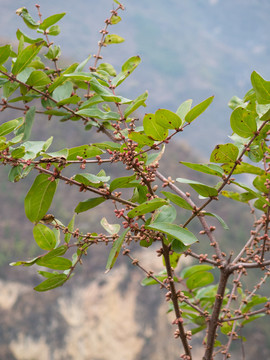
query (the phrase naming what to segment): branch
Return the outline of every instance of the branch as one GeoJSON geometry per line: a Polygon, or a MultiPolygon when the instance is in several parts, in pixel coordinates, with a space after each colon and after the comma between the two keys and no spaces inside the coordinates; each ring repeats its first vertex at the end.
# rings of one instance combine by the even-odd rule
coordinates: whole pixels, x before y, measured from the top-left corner
{"type": "Polygon", "coordinates": [[[227,282],[230,275],[230,273],[224,269],[221,269],[221,273],[216,298],[214,305],[212,314],[208,324],[207,341],[206,350],[204,355],[203,360],[211,360],[213,352],[217,327],[219,323],[218,318],[221,310],[222,304],[224,297],[227,282]]]}
{"type": "Polygon", "coordinates": [[[182,342],[185,351],[185,355],[181,356],[186,360],[192,360],[191,349],[189,343],[188,345],[187,335],[184,328],[183,324],[183,320],[181,316],[181,311],[179,307],[178,299],[178,295],[175,288],[175,284],[174,283],[172,270],[170,262],[169,249],[167,245],[162,240],[163,254],[164,258],[168,277],[168,280],[170,288],[170,296],[173,304],[174,310],[176,316],[176,320],[174,322],[178,327],[179,334],[178,332],[178,334],[182,342]]]}

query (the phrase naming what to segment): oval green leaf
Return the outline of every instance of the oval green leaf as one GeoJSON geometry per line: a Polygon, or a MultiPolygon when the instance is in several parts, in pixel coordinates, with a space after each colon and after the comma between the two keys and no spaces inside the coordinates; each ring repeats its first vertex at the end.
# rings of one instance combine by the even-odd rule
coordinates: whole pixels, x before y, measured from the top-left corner
{"type": "Polygon", "coordinates": [[[30,45],[20,52],[12,68],[12,73],[15,75],[21,73],[36,56],[39,52],[41,48],[46,44],[43,40],[41,43],[32,44],[30,45]]]}
{"type": "Polygon", "coordinates": [[[132,218],[143,215],[147,213],[151,213],[153,211],[159,208],[164,205],[166,205],[168,204],[166,200],[158,198],[154,198],[154,199],[145,202],[128,212],[128,217],[132,218]]]}
{"type": "Polygon", "coordinates": [[[80,213],[88,210],[93,208],[97,206],[105,201],[105,198],[101,197],[97,197],[99,198],[92,198],[79,203],[75,209],[74,211],[77,213],[80,213]]]}
{"type": "Polygon", "coordinates": [[[144,226],[146,227],[144,228],[149,229],[161,232],[171,236],[176,239],[180,241],[186,246],[188,246],[198,241],[194,234],[187,230],[177,225],[168,223],[154,223],[152,224],[144,226]]]}
{"type": "Polygon", "coordinates": [[[130,229],[126,229],[117,240],[114,241],[113,245],[111,250],[107,261],[106,268],[107,272],[113,267],[119,254],[126,235],[129,230],[130,229]]]}
{"type": "Polygon", "coordinates": [[[187,114],[185,117],[185,121],[189,123],[190,123],[193,121],[205,111],[212,102],[214,98],[214,96],[211,96],[191,109],[187,114]]]}
{"type": "Polygon", "coordinates": [[[25,198],[24,204],[25,208],[25,212],[28,219],[32,222],[37,222],[42,219],[44,215],[48,212],[56,190],[57,186],[57,181],[49,181],[49,175],[41,174],[36,177],[36,178],[25,198]]]}
{"type": "Polygon", "coordinates": [[[148,136],[152,139],[161,141],[165,139],[168,135],[168,129],[166,129],[158,124],[157,123],[155,119],[155,114],[146,114],[144,117],[143,121],[143,125],[145,133],[148,136]]]}
{"type": "Polygon", "coordinates": [[[191,290],[201,287],[205,287],[205,286],[210,284],[214,281],[214,277],[212,273],[208,272],[198,272],[200,273],[195,273],[193,276],[189,277],[186,283],[187,287],[191,290]]]}
{"type": "Polygon", "coordinates": [[[267,81],[262,78],[256,71],[253,71],[251,75],[251,82],[256,95],[257,100],[259,104],[269,104],[270,102],[270,81],[267,81]]]}
{"type": "Polygon", "coordinates": [[[56,257],[46,258],[45,257],[38,259],[36,262],[37,265],[45,267],[56,270],[67,270],[71,268],[72,264],[72,262],[68,259],[61,257],[56,257]]]}
{"type": "Polygon", "coordinates": [[[234,145],[230,143],[225,144],[217,145],[211,154],[210,161],[216,163],[222,163],[235,162],[237,159],[239,151],[237,147],[234,145]]]}
{"type": "Polygon", "coordinates": [[[51,290],[55,288],[63,285],[67,279],[67,275],[63,274],[59,274],[50,277],[35,287],[34,288],[35,291],[41,292],[51,290]]]}
{"type": "Polygon", "coordinates": [[[178,178],[175,180],[181,183],[186,183],[190,185],[198,194],[204,197],[210,197],[217,196],[218,194],[218,192],[216,188],[212,187],[209,186],[196,181],[180,178],[178,178]]]}
{"type": "Polygon", "coordinates": [[[104,44],[108,45],[110,44],[114,44],[121,43],[125,41],[125,39],[118,35],[114,34],[110,34],[105,37],[104,44]]]}
{"type": "Polygon", "coordinates": [[[183,199],[179,196],[175,194],[169,192],[163,191],[160,192],[165,195],[168,199],[178,206],[185,209],[189,210],[193,210],[193,208],[187,201],[183,199]]]}
{"type": "Polygon", "coordinates": [[[182,123],[182,121],[180,117],[176,114],[169,110],[165,109],[160,109],[156,111],[155,116],[156,123],[161,126],[167,129],[178,129],[181,127],[182,123]]]}
{"type": "Polygon", "coordinates": [[[231,127],[234,132],[241,137],[246,138],[253,136],[257,129],[257,126],[255,117],[253,113],[249,111],[242,107],[238,107],[232,112],[230,120],[231,127]]]}
{"type": "Polygon", "coordinates": [[[54,233],[51,229],[46,226],[42,224],[37,224],[33,229],[33,235],[36,242],[41,249],[46,250],[53,250],[56,245],[56,238],[54,233]]]}

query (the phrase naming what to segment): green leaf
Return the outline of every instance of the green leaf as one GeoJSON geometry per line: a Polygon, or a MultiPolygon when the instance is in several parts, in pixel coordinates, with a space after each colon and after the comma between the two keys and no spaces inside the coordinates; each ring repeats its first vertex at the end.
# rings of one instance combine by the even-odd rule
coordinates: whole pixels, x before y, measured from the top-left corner
{"type": "Polygon", "coordinates": [[[106,268],[107,272],[113,267],[119,254],[123,243],[125,239],[126,234],[128,233],[129,229],[126,229],[117,240],[114,241],[113,245],[111,250],[107,261],[106,268]]]}
{"type": "Polygon", "coordinates": [[[239,192],[227,191],[224,190],[220,193],[224,196],[231,199],[241,202],[247,203],[248,201],[258,197],[248,192],[238,193],[239,192]]]}
{"type": "MultiPolygon", "coordinates": [[[[18,119],[11,120],[7,122],[0,125],[0,136],[4,136],[14,131],[18,126],[21,122],[18,117],[18,119]]],[[[22,119],[21,117],[20,119],[22,119]]]]}
{"type": "Polygon", "coordinates": [[[245,313],[250,311],[253,306],[254,308],[254,306],[266,303],[268,300],[268,298],[266,297],[262,297],[259,295],[254,295],[248,302],[242,309],[242,313],[245,313]]]}
{"type": "Polygon", "coordinates": [[[96,186],[94,185],[102,186],[104,182],[108,182],[110,179],[110,177],[108,176],[98,176],[93,174],[87,173],[83,173],[85,174],[79,174],[75,175],[74,179],[79,182],[87,186],[96,186]]]}
{"type": "Polygon", "coordinates": [[[113,25],[117,24],[118,23],[122,20],[120,16],[113,15],[110,20],[110,24],[113,25]]]}
{"type": "Polygon", "coordinates": [[[91,145],[86,145],[88,144],[84,145],[83,145],[69,149],[67,160],[77,160],[77,156],[81,157],[84,159],[94,157],[103,153],[102,149],[101,151],[97,146],[91,145]]]}
{"type": "MultiPolygon", "coordinates": [[[[143,286],[147,286],[159,284],[156,280],[150,277],[148,278],[149,277],[145,278],[141,281],[141,285],[143,286]]],[[[156,278],[162,282],[166,279],[166,275],[155,275],[156,278]]]]}
{"type": "Polygon", "coordinates": [[[31,266],[35,264],[36,262],[40,257],[36,257],[32,259],[27,261],[21,261],[13,262],[8,265],[12,266],[21,266],[19,265],[27,266],[31,266]]]}
{"type": "Polygon", "coordinates": [[[145,239],[140,241],[140,246],[147,248],[151,246],[153,242],[153,239],[147,238],[145,239]]]}
{"type": "Polygon", "coordinates": [[[16,10],[16,14],[22,17],[26,25],[31,29],[37,29],[39,27],[39,23],[35,21],[29,13],[27,9],[24,7],[22,7],[16,10]]]}
{"type": "Polygon", "coordinates": [[[72,235],[70,234],[73,232],[74,228],[75,217],[76,215],[74,214],[71,220],[68,225],[68,231],[70,231],[66,233],[65,236],[64,240],[66,244],[67,243],[68,244],[70,240],[72,235]]]}
{"type": "MultiPolygon", "coordinates": [[[[252,174],[260,175],[264,174],[264,170],[251,164],[243,162],[240,163],[242,164],[237,164],[237,165],[233,173],[235,174],[233,175],[245,173],[252,174]]],[[[221,166],[226,174],[229,174],[235,164],[233,163],[226,163],[221,166]]]]}
{"type": "Polygon", "coordinates": [[[161,140],[161,141],[167,138],[168,134],[168,129],[166,129],[163,127],[157,124],[156,120],[155,119],[155,114],[146,114],[144,117],[143,121],[143,125],[145,133],[148,136],[152,139],[155,140],[161,140]]]}
{"type": "Polygon", "coordinates": [[[58,102],[70,97],[73,90],[73,85],[70,81],[66,81],[63,85],[58,86],[53,92],[53,96],[52,94],[53,99],[57,101],[58,102]]]}
{"type": "Polygon", "coordinates": [[[242,107],[238,107],[232,112],[230,120],[231,127],[234,132],[241,137],[246,138],[253,136],[257,129],[257,126],[255,117],[253,113],[242,107]]]}
{"type": "MultiPolygon", "coordinates": [[[[170,263],[172,268],[175,269],[177,267],[179,260],[181,256],[182,255],[175,252],[172,253],[174,254],[170,254],[170,263]]],[[[180,243],[179,240],[178,243],[180,243]]]]}
{"type": "Polygon", "coordinates": [[[148,97],[148,91],[145,91],[144,93],[139,96],[133,101],[131,103],[125,110],[124,113],[125,118],[131,114],[141,106],[146,106],[145,102],[148,97]]]}
{"type": "Polygon", "coordinates": [[[67,104],[76,104],[82,99],[78,96],[76,95],[72,95],[74,96],[69,97],[58,102],[57,101],[57,106],[60,107],[67,104]]]}
{"type": "Polygon", "coordinates": [[[120,188],[130,187],[128,186],[131,181],[135,180],[136,176],[137,175],[132,175],[130,176],[117,178],[112,181],[110,185],[110,192],[113,192],[115,189],[120,188]]]}
{"type": "Polygon", "coordinates": [[[189,246],[185,246],[182,242],[176,239],[174,239],[171,244],[171,247],[174,252],[179,255],[186,251],[187,249],[188,251],[189,246]]]}
{"type": "Polygon", "coordinates": [[[118,35],[114,34],[109,34],[108,36],[107,34],[104,40],[104,44],[108,45],[110,44],[114,44],[121,43],[125,41],[125,39],[118,35]]]}
{"type": "Polygon", "coordinates": [[[154,212],[151,223],[158,222],[158,223],[165,222],[171,222],[171,223],[176,219],[177,213],[175,208],[171,205],[165,205],[161,207],[154,212]]]}
{"type": "Polygon", "coordinates": [[[256,98],[259,104],[269,104],[270,102],[270,81],[267,81],[262,78],[256,71],[253,71],[251,75],[251,82],[256,95],[256,98]]]}
{"type": "Polygon", "coordinates": [[[181,183],[186,183],[190,185],[197,193],[204,197],[211,197],[219,195],[217,189],[214,188],[196,181],[180,178],[178,178],[175,180],[181,183]]]}
{"type": "Polygon", "coordinates": [[[198,241],[194,234],[187,230],[177,225],[168,223],[152,223],[154,224],[146,225],[145,228],[147,229],[156,230],[154,231],[159,231],[168,235],[169,235],[183,243],[186,247],[198,241]]]}
{"type": "Polygon", "coordinates": [[[77,206],[74,211],[77,213],[80,213],[86,211],[95,207],[104,202],[106,199],[102,197],[97,197],[99,198],[91,198],[82,202],[80,202],[77,206]]]}
{"type": "Polygon", "coordinates": [[[97,71],[102,70],[102,71],[106,71],[109,75],[114,77],[115,76],[117,75],[116,71],[112,65],[108,63],[102,63],[97,67],[97,71]]]}
{"type": "Polygon", "coordinates": [[[184,279],[188,278],[199,272],[199,273],[207,271],[213,269],[213,267],[212,265],[208,265],[205,264],[201,265],[195,265],[184,268],[181,272],[180,276],[184,279]]]}
{"type": "MultiPolygon", "coordinates": [[[[203,326],[200,326],[196,328],[191,329],[192,335],[194,335],[204,330],[207,326],[205,325],[201,325],[203,326]]],[[[221,343],[220,344],[221,346],[221,343]]]]}
{"type": "Polygon", "coordinates": [[[159,198],[154,198],[154,199],[147,201],[128,212],[128,217],[133,218],[137,216],[140,216],[151,212],[164,205],[167,205],[167,201],[163,199],[159,198]]]}
{"type": "Polygon", "coordinates": [[[33,229],[33,235],[36,242],[41,249],[46,250],[53,250],[56,245],[56,239],[53,231],[46,226],[42,224],[37,224],[33,229]]]}
{"type": "Polygon", "coordinates": [[[264,313],[262,314],[253,315],[249,317],[247,317],[247,319],[241,322],[241,326],[243,326],[257,319],[265,316],[266,314],[264,313]]]}
{"type": "Polygon", "coordinates": [[[32,87],[33,87],[41,91],[45,90],[47,85],[50,83],[51,83],[51,79],[42,71],[36,70],[31,73],[26,83],[32,87]]]}
{"type": "Polygon", "coordinates": [[[71,268],[72,264],[72,262],[68,259],[61,257],[57,257],[47,258],[43,257],[39,259],[36,262],[37,265],[45,267],[56,270],[67,270],[71,268]]]}
{"type": "Polygon", "coordinates": [[[252,189],[249,188],[244,184],[237,182],[233,181],[233,185],[234,184],[242,188],[248,192],[255,196],[255,198],[259,198],[262,202],[268,206],[270,205],[268,200],[265,198],[263,196],[252,189]]]}
{"type": "MultiPolygon", "coordinates": [[[[60,256],[65,254],[68,249],[69,248],[65,245],[62,245],[52,250],[46,254],[41,258],[43,262],[50,260],[54,258],[58,258],[60,256]]],[[[56,233],[55,236],[57,236],[56,233]]],[[[54,228],[53,231],[55,230],[54,228]]]]}
{"type": "Polygon", "coordinates": [[[180,117],[176,114],[169,110],[164,109],[160,109],[156,111],[155,116],[155,120],[157,124],[167,129],[178,129],[181,127],[182,123],[182,121],[180,117]]]}
{"type": "Polygon", "coordinates": [[[225,221],[218,215],[213,213],[207,212],[205,212],[204,215],[209,216],[215,217],[221,224],[222,226],[225,230],[229,230],[229,228],[225,221]]]}
{"type": "Polygon", "coordinates": [[[99,143],[93,143],[92,145],[98,148],[99,149],[103,149],[107,150],[108,149],[113,151],[114,150],[120,150],[121,146],[122,145],[114,142],[106,141],[105,142],[99,143]]]}
{"type": "Polygon", "coordinates": [[[25,212],[28,219],[32,222],[36,222],[42,219],[44,215],[48,212],[56,190],[57,185],[57,181],[49,181],[49,175],[41,174],[36,177],[36,178],[25,198],[24,204],[25,208],[25,212]]]}
{"type": "Polygon", "coordinates": [[[61,31],[59,26],[58,25],[54,25],[52,26],[46,31],[48,35],[52,36],[56,36],[60,34],[61,31]]]}
{"type": "Polygon", "coordinates": [[[47,278],[51,278],[55,276],[55,275],[59,275],[59,273],[57,272],[53,272],[53,273],[45,271],[39,270],[41,271],[37,271],[38,273],[39,274],[44,277],[47,278]]]}
{"type": "MultiPolygon", "coordinates": [[[[66,73],[63,78],[66,80],[66,78],[70,78],[72,80],[85,81],[89,81],[95,76],[91,73],[83,72],[79,71],[78,72],[76,68],[74,73],[66,73]]],[[[80,66],[81,64],[77,65],[80,66]]]]}
{"type": "Polygon", "coordinates": [[[123,64],[122,69],[122,71],[113,79],[112,80],[112,85],[117,86],[121,84],[130,74],[134,71],[141,61],[140,57],[138,56],[134,56],[130,58],[123,64]]]}
{"type": "Polygon", "coordinates": [[[233,110],[239,106],[244,107],[245,103],[243,100],[236,96],[233,96],[230,100],[228,104],[229,107],[233,110]]]}
{"type": "Polygon", "coordinates": [[[181,161],[180,163],[196,171],[202,172],[207,174],[222,177],[224,171],[223,168],[217,165],[211,164],[199,164],[181,161]]]}
{"type": "Polygon", "coordinates": [[[138,132],[131,132],[128,136],[129,139],[131,139],[136,142],[140,145],[146,145],[151,147],[154,143],[154,140],[150,139],[149,137],[142,133],[138,132]]]}
{"type": "Polygon", "coordinates": [[[258,190],[266,194],[269,192],[269,191],[265,184],[270,180],[268,175],[261,175],[261,176],[257,176],[253,181],[253,186],[258,190]]]}
{"type": "Polygon", "coordinates": [[[120,115],[116,112],[108,111],[110,112],[104,112],[99,109],[100,108],[93,108],[87,109],[83,109],[76,112],[76,114],[86,116],[86,117],[100,119],[106,121],[111,121],[109,120],[115,121],[119,121],[120,119],[120,115]]]}
{"type": "Polygon", "coordinates": [[[19,41],[22,36],[24,41],[25,42],[31,44],[37,43],[44,40],[41,38],[34,39],[29,37],[19,29],[18,29],[16,33],[17,38],[19,41]]]}
{"type": "MultiPolygon", "coordinates": [[[[61,50],[60,46],[54,45],[55,46],[50,46],[48,51],[47,54],[44,55],[47,59],[55,61],[56,60],[58,60],[61,54],[61,50]]],[[[55,82],[56,81],[62,82],[61,80],[57,80],[61,78],[56,78],[55,82]]],[[[50,91],[51,91],[50,87],[49,90],[50,91]]]]}
{"type": "Polygon", "coordinates": [[[200,273],[195,273],[193,276],[189,277],[186,283],[187,287],[192,290],[200,287],[204,287],[207,285],[208,285],[214,281],[214,277],[212,273],[206,272],[202,272],[200,273]]]}
{"type": "Polygon", "coordinates": [[[228,322],[224,322],[224,324],[223,322],[220,329],[221,333],[226,335],[230,332],[232,331],[233,324],[232,326],[231,322],[230,325],[228,322]]]}
{"type": "Polygon", "coordinates": [[[1,65],[7,61],[11,53],[12,49],[11,45],[5,45],[0,47],[0,65],[1,65]]]}
{"type": "Polygon", "coordinates": [[[16,135],[18,135],[23,133],[24,134],[22,140],[22,141],[26,141],[30,138],[31,134],[32,127],[34,122],[36,109],[35,106],[32,106],[26,113],[24,124],[20,127],[16,133],[16,135]]]}
{"type": "Polygon", "coordinates": [[[163,191],[160,192],[164,195],[171,201],[178,206],[185,209],[189,210],[193,210],[193,208],[187,201],[183,199],[179,196],[175,194],[169,192],[163,191]]]}
{"type": "Polygon", "coordinates": [[[51,290],[55,288],[63,285],[67,279],[67,275],[63,274],[57,274],[59,275],[55,275],[47,279],[35,287],[33,289],[39,292],[51,290]]]}
{"type": "Polygon", "coordinates": [[[109,91],[98,82],[97,79],[93,78],[90,80],[91,88],[92,90],[102,97],[102,99],[108,102],[122,103],[131,102],[131,100],[129,100],[125,99],[120,96],[117,96],[113,94],[113,93],[109,91]]]}
{"type": "Polygon", "coordinates": [[[15,159],[18,158],[16,159],[23,157],[25,153],[25,149],[22,145],[22,147],[17,148],[11,152],[12,157],[15,159]]]}
{"type": "Polygon", "coordinates": [[[239,151],[237,147],[234,145],[230,143],[225,144],[217,145],[211,154],[210,161],[216,163],[222,163],[235,162],[237,159],[239,151]]]}
{"type": "Polygon", "coordinates": [[[112,235],[117,234],[120,230],[121,226],[118,224],[109,224],[106,218],[104,217],[102,218],[100,223],[107,232],[112,235]]]}
{"type": "Polygon", "coordinates": [[[44,45],[45,43],[43,40],[40,44],[40,42],[38,43],[32,44],[25,48],[18,56],[12,68],[12,73],[15,75],[21,73],[36,56],[44,45]]]}
{"type": "Polygon", "coordinates": [[[189,99],[187,100],[180,105],[177,110],[176,113],[182,120],[185,120],[186,115],[187,115],[191,108],[192,104],[192,101],[193,100],[189,99]]]}
{"type": "MultiPolygon", "coordinates": [[[[20,165],[12,167],[10,170],[10,171],[8,175],[8,180],[12,182],[18,182],[21,178],[21,174],[23,169],[23,165],[21,163],[20,165]]],[[[12,156],[14,157],[13,154],[12,156]]]]}
{"type": "Polygon", "coordinates": [[[9,81],[3,85],[3,94],[5,98],[9,98],[16,90],[19,86],[20,85],[16,82],[11,82],[9,81]]]}
{"type": "Polygon", "coordinates": [[[25,160],[32,159],[33,159],[41,154],[42,151],[46,151],[49,147],[50,146],[53,139],[52,137],[45,141],[27,141],[23,143],[23,145],[25,148],[26,154],[25,152],[24,158],[25,160]]]}
{"type": "Polygon", "coordinates": [[[103,102],[103,100],[99,95],[95,95],[93,96],[89,99],[90,100],[85,101],[81,104],[79,108],[80,110],[83,109],[88,108],[99,103],[103,102]]]}
{"type": "Polygon", "coordinates": [[[190,123],[193,121],[205,111],[212,102],[214,98],[214,96],[211,96],[191,109],[187,114],[185,117],[185,121],[188,123],[190,123]]]}
{"type": "Polygon", "coordinates": [[[55,14],[43,20],[41,24],[39,25],[39,29],[44,30],[48,29],[48,28],[56,23],[65,16],[66,13],[58,13],[60,14],[55,14]]]}

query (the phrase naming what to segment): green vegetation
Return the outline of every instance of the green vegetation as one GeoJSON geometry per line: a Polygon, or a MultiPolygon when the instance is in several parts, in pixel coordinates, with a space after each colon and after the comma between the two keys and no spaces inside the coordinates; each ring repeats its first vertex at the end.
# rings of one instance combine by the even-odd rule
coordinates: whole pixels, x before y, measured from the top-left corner
{"type": "MultiPolygon", "coordinates": [[[[110,63],[102,62],[101,52],[104,47],[124,42],[123,37],[113,33],[114,26],[121,21],[120,13],[125,7],[116,0],[116,8],[106,20],[96,54],[82,62],[60,67],[61,48],[50,40],[60,33],[59,22],[66,13],[55,14],[43,19],[37,4],[39,20],[35,20],[25,7],[16,11],[34,35],[29,36],[17,30],[18,48],[7,45],[0,47],[0,85],[2,93],[1,105],[4,112],[12,109],[18,112],[16,118],[7,119],[0,126],[0,164],[10,166],[8,178],[14,184],[25,178],[34,176],[31,187],[24,198],[25,215],[33,226],[33,237],[40,252],[30,259],[11,262],[11,266],[38,266],[43,281],[34,288],[38,292],[49,291],[65,284],[70,280],[88,252],[95,253],[96,244],[111,246],[106,266],[107,273],[116,265],[121,253],[147,275],[141,285],[157,285],[166,292],[165,297],[169,304],[169,310],[174,312],[175,338],[180,340],[183,359],[192,360],[192,335],[204,333],[204,360],[211,360],[215,354],[223,354],[224,359],[228,358],[232,340],[239,337],[239,328],[269,312],[268,298],[259,290],[269,275],[269,238],[270,202],[269,151],[268,142],[270,114],[270,83],[254,71],[251,76],[252,89],[242,99],[235,97],[229,102],[232,109],[230,123],[233,134],[229,143],[216,145],[207,163],[200,163],[184,158],[180,163],[193,174],[197,174],[197,180],[186,178],[183,171],[177,173],[174,181],[168,165],[163,175],[162,165],[167,149],[173,148],[169,161],[180,162],[175,157],[177,151],[171,140],[180,137],[189,125],[196,134],[196,122],[212,103],[213,95],[198,104],[186,99],[175,112],[167,109],[158,109],[152,113],[146,113],[141,122],[135,113],[146,105],[148,94],[145,90],[136,99],[129,99],[120,94],[120,85],[130,77],[142,60],[136,55],[126,60],[118,72],[110,63]],[[73,145],[67,140],[61,148],[54,144],[53,136],[44,139],[41,133],[37,131],[38,140],[31,140],[37,114],[42,114],[49,120],[58,118],[65,128],[70,123],[91,133],[94,140],[73,145]],[[237,201],[250,208],[252,215],[247,221],[243,210],[237,215],[245,219],[249,233],[245,234],[239,224],[222,218],[224,208],[228,203],[231,210],[237,201]],[[133,250],[142,246],[154,256],[162,256],[164,270],[156,275],[132,255],[133,250]],[[63,187],[68,188],[68,194],[75,194],[76,204],[65,208],[67,220],[62,222],[56,214],[64,205],[63,187]],[[237,241],[242,236],[240,244],[224,244],[223,230],[227,231],[232,226],[236,227],[232,234],[237,241]],[[76,227],[78,214],[85,213],[91,224],[85,231],[76,227]],[[255,286],[251,292],[242,278],[253,269],[255,286]],[[182,265],[184,256],[192,259],[196,264],[186,267],[182,265]],[[201,234],[208,238],[208,246],[201,238],[201,234]],[[209,225],[209,221],[214,221],[217,226],[209,225]],[[58,206],[53,205],[58,195],[58,206]],[[96,225],[98,215],[100,226],[96,225]]],[[[7,227],[5,237],[10,236],[7,227]]]]}

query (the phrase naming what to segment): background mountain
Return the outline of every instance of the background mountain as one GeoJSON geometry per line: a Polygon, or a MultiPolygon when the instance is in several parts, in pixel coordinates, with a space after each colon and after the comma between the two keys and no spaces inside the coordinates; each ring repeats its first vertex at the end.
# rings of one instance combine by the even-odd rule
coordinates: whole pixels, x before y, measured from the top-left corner
{"type": "MultiPolygon", "coordinates": [[[[7,183],[8,168],[0,167],[0,197],[1,207],[0,230],[0,317],[0,358],[7,360],[101,360],[114,359],[142,360],[177,359],[179,355],[172,337],[172,329],[166,317],[166,306],[162,305],[164,300],[158,288],[141,288],[138,284],[144,276],[123,259],[121,264],[107,276],[103,275],[109,249],[90,254],[72,281],[63,288],[44,294],[34,293],[32,289],[40,280],[32,268],[10,269],[7,265],[10,261],[35,256],[38,250],[32,239],[32,227],[24,215],[23,199],[30,185],[25,180],[15,184],[7,183]]],[[[126,10],[122,15],[123,21],[111,30],[127,39],[125,43],[103,49],[104,60],[113,64],[117,70],[128,57],[139,54],[143,62],[119,91],[125,96],[134,98],[147,89],[149,93],[147,112],[155,111],[158,107],[165,107],[175,111],[181,102],[192,97],[196,103],[214,94],[215,101],[205,114],[179,137],[168,156],[171,162],[163,162],[163,168],[167,174],[186,176],[182,167],[173,165],[180,161],[200,161],[200,157],[206,157],[217,143],[226,141],[230,112],[226,104],[233,95],[243,96],[250,87],[250,73],[254,68],[266,78],[270,78],[269,59],[270,52],[268,36],[270,29],[268,17],[270,6],[269,0],[225,0],[189,0],[140,0],[134,1],[126,0],[126,10]]],[[[61,44],[64,61],[81,61],[96,51],[101,29],[113,3],[112,0],[84,1],[47,0],[40,4],[43,17],[65,11],[67,15],[59,22],[63,33],[55,40],[61,44]]],[[[92,141],[77,123],[58,124],[56,118],[49,122],[44,119],[37,119],[31,140],[46,139],[53,131],[57,149],[63,148],[66,141],[72,146],[92,141]]],[[[14,12],[18,8],[25,5],[33,15],[36,11],[33,0],[17,1],[0,0],[0,36],[4,43],[16,40],[15,33],[18,27],[30,35],[31,31],[25,27],[22,21],[14,12]]],[[[228,222],[235,220],[229,233],[220,233],[225,242],[241,247],[241,237],[247,235],[245,224],[251,220],[247,210],[240,226],[243,210],[236,206],[231,212],[225,204],[220,214],[228,222]]],[[[78,202],[77,193],[59,194],[54,201],[52,212],[59,213],[63,222],[69,221],[71,211],[78,202]]],[[[265,358],[269,357],[269,351],[262,325],[253,337],[255,341],[245,345],[248,360],[254,358],[258,351],[265,358]]],[[[95,219],[83,214],[78,217],[82,228],[95,223],[95,219]]],[[[16,115],[11,110],[0,114],[0,120],[13,119],[16,115]]],[[[158,271],[160,264],[152,264],[143,251],[142,261],[158,271]]]]}

